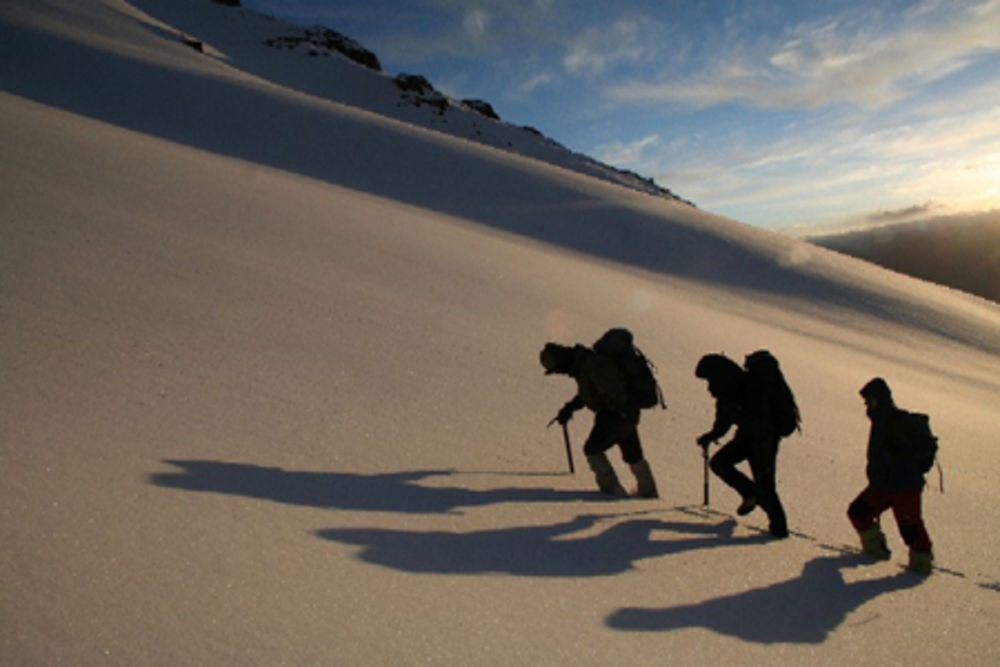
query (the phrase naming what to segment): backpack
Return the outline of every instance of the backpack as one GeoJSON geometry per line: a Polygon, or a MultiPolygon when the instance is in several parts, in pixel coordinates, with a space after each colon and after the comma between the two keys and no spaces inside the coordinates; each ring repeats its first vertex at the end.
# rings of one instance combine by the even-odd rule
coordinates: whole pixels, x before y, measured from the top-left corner
{"type": "Polygon", "coordinates": [[[771,414],[772,424],[776,435],[783,438],[801,430],[801,417],[794,396],[781,371],[778,360],[767,350],[759,350],[746,357],[744,367],[753,379],[763,388],[768,406],[771,414]]]}
{"type": "Polygon", "coordinates": [[[666,405],[660,388],[654,376],[655,367],[634,344],[632,332],[623,328],[614,328],[609,330],[596,341],[592,347],[594,352],[612,360],[621,374],[630,402],[643,409],[651,408],[659,405],[665,409],[666,405]]]}
{"type": "Polygon", "coordinates": [[[926,473],[933,465],[937,452],[937,438],[932,432],[929,425],[929,416],[923,413],[911,412],[897,408],[894,413],[893,424],[897,444],[901,447],[902,454],[915,463],[922,473],[926,473]]]}

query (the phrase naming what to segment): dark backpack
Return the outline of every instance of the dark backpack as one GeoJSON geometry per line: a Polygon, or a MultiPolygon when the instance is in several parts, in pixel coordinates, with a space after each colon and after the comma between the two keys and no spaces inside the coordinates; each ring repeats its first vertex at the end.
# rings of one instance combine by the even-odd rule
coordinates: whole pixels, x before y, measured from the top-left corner
{"type": "Polygon", "coordinates": [[[929,416],[923,413],[911,412],[897,408],[894,413],[893,424],[897,444],[900,448],[902,454],[915,463],[922,473],[926,473],[933,465],[937,451],[937,438],[932,432],[929,425],[929,416]]]}
{"type": "Polygon", "coordinates": [[[644,409],[660,405],[665,409],[666,405],[660,388],[654,376],[655,367],[634,344],[632,332],[623,328],[612,328],[592,345],[595,352],[612,360],[621,373],[630,402],[644,409]]]}
{"type": "Polygon", "coordinates": [[[770,412],[775,433],[778,437],[787,437],[797,430],[801,431],[801,417],[793,394],[784,377],[777,359],[768,350],[759,350],[746,357],[744,367],[756,383],[763,389],[770,412]]]}

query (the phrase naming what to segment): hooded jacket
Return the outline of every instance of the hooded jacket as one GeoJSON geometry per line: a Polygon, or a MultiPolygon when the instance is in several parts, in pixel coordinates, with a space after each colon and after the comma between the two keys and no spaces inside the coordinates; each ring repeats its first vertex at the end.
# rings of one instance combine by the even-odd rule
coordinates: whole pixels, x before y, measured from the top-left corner
{"type": "Polygon", "coordinates": [[[863,387],[860,393],[867,398],[875,398],[875,404],[867,408],[866,412],[871,422],[867,450],[866,476],[871,487],[888,492],[896,492],[920,490],[925,486],[924,469],[908,452],[908,444],[899,438],[897,423],[900,411],[895,405],[888,385],[880,378],[875,378],[863,387]]]}

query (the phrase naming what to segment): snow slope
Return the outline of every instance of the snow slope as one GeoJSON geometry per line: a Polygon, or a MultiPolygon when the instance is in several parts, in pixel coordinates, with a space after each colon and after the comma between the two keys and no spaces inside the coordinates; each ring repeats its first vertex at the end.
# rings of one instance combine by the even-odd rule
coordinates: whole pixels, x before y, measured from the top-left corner
{"type": "Polygon", "coordinates": [[[221,8],[207,2],[15,0],[0,5],[0,195],[3,202],[0,295],[2,565],[0,572],[0,662],[7,664],[466,664],[761,664],[996,664],[1000,650],[992,634],[1000,615],[1000,521],[993,505],[999,476],[995,443],[1000,311],[996,305],[579,173],[320,96],[273,73],[242,69],[220,36],[201,54],[178,41],[221,8]],[[546,340],[587,341],[623,323],[657,364],[671,409],[644,416],[643,441],[664,497],[655,501],[604,502],[594,495],[578,449],[589,423],[581,414],[571,425],[578,472],[568,476],[561,435],[544,426],[572,390],[568,380],[542,376],[536,354],[546,340]],[[702,353],[722,350],[737,358],[762,346],[779,355],[805,415],[805,432],[783,446],[778,480],[795,536],[779,543],[760,536],[761,515],[733,521],[734,495],[713,480],[711,509],[701,508],[701,459],[692,441],[711,422],[711,402],[692,368],[702,353]],[[906,552],[888,518],[894,563],[869,564],[841,549],[855,539],[843,513],[862,483],[866,424],[857,389],[874,374],[888,378],[901,405],[930,412],[941,440],[946,494],[929,489],[924,504],[940,567],[926,582],[898,571],[906,552]]]}

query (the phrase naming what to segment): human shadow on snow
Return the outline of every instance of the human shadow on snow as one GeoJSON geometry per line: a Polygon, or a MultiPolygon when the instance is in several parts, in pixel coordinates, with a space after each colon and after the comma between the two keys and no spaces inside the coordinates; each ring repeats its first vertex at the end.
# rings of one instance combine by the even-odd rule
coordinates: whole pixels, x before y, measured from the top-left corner
{"type": "Polygon", "coordinates": [[[817,557],[806,563],[799,577],[764,587],[744,591],[694,604],[655,609],[623,608],[610,615],[605,622],[609,627],[625,631],[665,631],[696,627],[706,628],[720,634],[763,644],[784,643],[821,644],[852,612],[879,595],[919,585],[923,581],[920,576],[905,572],[881,578],[846,583],[841,572],[844,567],[855,567],[870,562],[856,554],[817,557]]]}
{"type": "Polygon", "coordinates": [[[456,512],[459,508],[518,502],[563,502],[589,497],[585,492],[515,487],[481,490],[452,487],[431,487],[418,484],[423,478],[453,475],[456,471],[438,470],[410,471],[376,474],[294,471],[248,464],[206,460],[166,460],[168,464],[181,468],[182,472],[168,472],[149,475],[149,482],[161,487],[244,496],[295,505],[346,510],[436,514],[456,512]]]}
{"type": "Polygon", "coordinates": [[[322,530],[316,534],[323,539],[365,547],[357,557],[365,562],[406,572],[460,575],[477,575],[496,573],[535,577],[588,577],[616,575],[633,569],[635,561],[646,558],[673,555],[698,549],[763,544],[773,539],[764,535],[733,537],[736,522],[730,519],[715,525],[695,522],[637,519],[618,522],[596,533],[592,530],[603,520],[623,517],[626,513],[605,515],[585,514],[560,524],[502,528],[467,532],[437,531],[416,531],[376,528],[345,528],[322,530]],[[574,537],[573,533],[587,531],[586,535],[574,537]]]}

